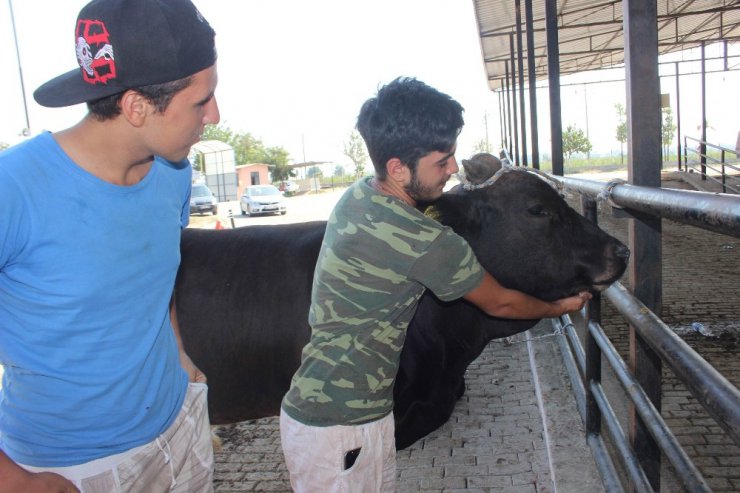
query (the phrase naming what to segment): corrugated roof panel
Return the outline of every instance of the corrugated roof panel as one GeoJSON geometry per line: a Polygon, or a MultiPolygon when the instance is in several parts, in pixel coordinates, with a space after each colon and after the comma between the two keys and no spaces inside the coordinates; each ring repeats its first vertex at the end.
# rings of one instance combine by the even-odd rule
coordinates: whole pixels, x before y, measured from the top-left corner
{"type": "MultiPolygon", "coordinates": [[[[624,62],[623,44],[623,6],[621,0],[557,0],[560,70],[562,75],[618,65],[624,62]]],[[[697,46],[703,41],[729,40],[733,42],[740,41],[740,0],[658,0],[657,4],[659,53],[663,54],[697,46]]],[[[511,49],[518,53],[516,30],[516,14],[513,0],[473,0],[479,31],[482,52],[490,87],[496,89],[501,88],[508,68],[511,77],[511,49]]],[[[532,5],[535,64],[535,75],[538,80],[547,78],[547,57],[545,20],[545,0],[533,0],[532,5]]],[[[521,0],[522,38],[522,54],[527,57],[525,14],[525,0],[521,0]]],[[[524,78],[529,81],[528,68],[525,57],[524,78]]],[[[518,70],[518,59],[514,59],[514,68],[518,70]]]]}

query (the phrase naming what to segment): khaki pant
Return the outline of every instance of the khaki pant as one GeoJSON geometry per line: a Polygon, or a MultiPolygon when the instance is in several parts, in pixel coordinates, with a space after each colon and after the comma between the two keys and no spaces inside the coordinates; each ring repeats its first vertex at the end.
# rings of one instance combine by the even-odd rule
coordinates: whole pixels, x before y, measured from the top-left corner
{"type": "Polygon", "coordinates": [[[281,442],[290,476],[291,487],[298,493],[351,493],[394,492],[396,479],[396,457],[393,413],[379,420],[361,425],[319,427],[307,426],[293,419],[281,410],[280,421],[281,442]],[[360,451],[351,467],[345,469],[345,458],[348,452],[359,448],[360,451]]]}
{"type": "Polygon", "coordinates": [[[190,383],[184,403],[174,423],[163,433],[152,442],[115,456],[107,457],[76,466],[53,468],[40,468],[20,465],[28,470],[34,472],[48,471],[62,475],[75,484],[82,493],[160,493],[170,491],[182,493],[202,492],[209,493],[213,491],[213,469],[214,461],[207,406],[207,385],[200,383],[190,383]]]}

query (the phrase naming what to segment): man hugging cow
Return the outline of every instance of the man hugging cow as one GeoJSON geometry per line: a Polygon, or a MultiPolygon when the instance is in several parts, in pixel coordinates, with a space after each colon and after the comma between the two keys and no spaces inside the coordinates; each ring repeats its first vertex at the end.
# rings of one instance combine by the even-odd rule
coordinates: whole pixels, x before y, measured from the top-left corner
{"type": "Polygon", "coordinates": [[[395,452],[393,406],[393,389],[406,331],[421,296],[427,288],[441,300],[466,299],[490,316],[514,319],[538,319],[580,310],[591,295],[586,291],[550,303],[504,287],[481,266],[468,243],[453,231],[418,211],[416,206],[439,199],[450,176],[458,171],[455,155],[457,137],[463,125],[462,108],[458,102],[415,79],[399,78],[380,89],[377,95],[363,104],[357,123],[375,169],[375,177],[360,180],[345,192],[330,216],[316,266],[309,315],[311,337],[302,354],[302,360],[282,404],[280,420],[281,439],[292,486],[298,492],[333,491],[395,491],[395,452]]]}

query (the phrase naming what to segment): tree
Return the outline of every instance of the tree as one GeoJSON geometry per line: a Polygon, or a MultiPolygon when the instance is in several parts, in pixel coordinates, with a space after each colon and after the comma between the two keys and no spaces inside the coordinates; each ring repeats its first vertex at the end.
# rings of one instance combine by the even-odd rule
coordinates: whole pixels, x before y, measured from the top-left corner
{"type": "Polygon", "coordinates": [[[620,146],[621,164],[625,163],[624,162],[624,145],[627,140],[627,125],[625,117],[625,111],[624,107],[621,103],[614,104],[618,115],[619,123],[616,128],[616,139],[620,142],[620,146]]]}
{"type": "MultiPolygon", "coordinates": [[[[234,131],[225,125],[207,125],[202,136],[202,140],[217,140],[231,145],[234,150],[236,164],[257,163],[262,163],[270,165],[287,165],[289,158],[288,152],[282,147],[265,147],[261,140],[248,133],[239,133],[234,131]]],[[[195,165],[200,170],[201,159],[197,156],[195,165]]],[[[294,172],[289,176],[294,176],[294,172]]]]}
{"type": "Polygon", "coordinates": [[[307,170],[306,174],[308,178],[319,178],[323,176],[323,173],[320,167],[316,166],[311,167],[307,169],[307,170]]]}
{"type": "Polygon", "coordinates": [[[569,125],[563,134],[563,152],[568,160],[574,153],[586,153],[591,151],[592,145],[582,130],[577,128],[573,125],[569,125]]]}
{"type": "Polygon", "coordinates": [[[667,160],[669,155],[670,146],[672,142],[676,128],[676,126],[673,122],[672,109],[669,107],[662,109],[662,127],[661,129],[662,133],[663,155],[663,160],[667,160]]]}
{"type": "Polygon", "coordinates": [[[353,162],[355,169],[354,171],[356,179],[364,175],[364,168],[368,158],[364,141],[357,130],[352,130],[348,140],[344,144],[344,154],[353,162]]]}
{"type": "Polygon", "coordinates": [[[335,168],[333,176],[336,177],[343,177],[345,174],[345,170],[343,166],[341,165],[337,165],[335,168]]]}
{"type": "Polygon", "coordinates": [[[483,138],[476,142],[473,148],[474,153],[492,153],[491,147],[489,142],[487,138],[483,138]]]}

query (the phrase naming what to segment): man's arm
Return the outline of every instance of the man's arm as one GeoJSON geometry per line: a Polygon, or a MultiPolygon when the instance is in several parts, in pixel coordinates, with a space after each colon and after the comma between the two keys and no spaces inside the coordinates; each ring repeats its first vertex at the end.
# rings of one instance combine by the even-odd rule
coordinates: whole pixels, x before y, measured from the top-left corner
{"type": "Polygon", "coordinates": [[[587,292],[582,292],[577,295],[550,302],[544,301],[516,290],[505,288],[488,273],[484,271],[484,276],[480,284],[463,297],[469,301],[489,315],[502,318],[517,319],[535,319],[555,317],[564,314],[580,310],[592,296],[587,292]]]}
{"type": "Polygon", "coordinates": [[[186,352],[181,338],[176,311],[175,296],[173,292],[170,304],[170,317],[177,342],[180,356],[180,361],[181,365],[188,374],[190,382],[206,383],[207,379],[205,374],[194,364],[186,352]]]}
{"type": "Polygon", "coordinates": [[[32,473],[20,467],[14,462],[0,449],[0,493],[14,493],[18,492],[31,493],[79,493],[79,491],[70,481],[59,475],[47,472],[41,473],[32,473]]]}

